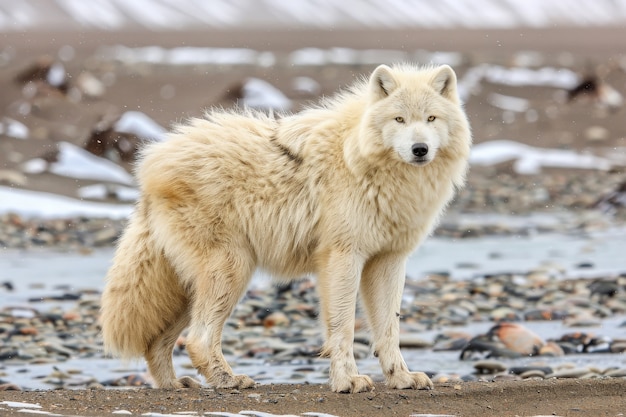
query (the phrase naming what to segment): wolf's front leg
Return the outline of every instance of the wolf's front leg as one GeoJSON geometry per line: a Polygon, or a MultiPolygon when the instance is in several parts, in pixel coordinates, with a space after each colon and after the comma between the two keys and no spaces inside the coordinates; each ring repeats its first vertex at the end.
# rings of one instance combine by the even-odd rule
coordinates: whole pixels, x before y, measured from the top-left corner
{"type": "Polygon", "coordinates": [[[406,257],[393,254],[386,254],[370,259],[365,265],[361,282],[361,293],[367,315],[373,334],[373,346],[375,354],[378,358],[388,386],[392,388],[403,389],[432,389],[433,385],[427,375],[422,372],[410,372],[401,354],[399,346],[399,322],[401,302],[405,279],[405,269],[406,257]]]}
{"type": "Polygon", "coordinates": [[[353,348],[356,302],[361,271],[363,263],[360,259],[352,254],[340,252],[334,252],[329,254],[324,270],[318,274],[322,321],[326,329],[326,339],[322,354],[331,359],[329,384],[334,392],[347,392],[354,393],[368,391],[373,388],[373,382],[368,376],[359,375],[354,357],[353,348]]]}

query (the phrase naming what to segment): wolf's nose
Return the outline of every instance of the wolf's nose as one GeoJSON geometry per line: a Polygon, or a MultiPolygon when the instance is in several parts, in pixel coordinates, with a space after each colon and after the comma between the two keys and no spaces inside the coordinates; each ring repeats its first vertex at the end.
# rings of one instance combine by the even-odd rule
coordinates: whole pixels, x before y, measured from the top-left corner
{"type": "Polygon", "coordinates": [[[424,157],[428,152],[428,145],[424,143],[416,143],[412,145],[412,153],[417,157],[424,157]]]}

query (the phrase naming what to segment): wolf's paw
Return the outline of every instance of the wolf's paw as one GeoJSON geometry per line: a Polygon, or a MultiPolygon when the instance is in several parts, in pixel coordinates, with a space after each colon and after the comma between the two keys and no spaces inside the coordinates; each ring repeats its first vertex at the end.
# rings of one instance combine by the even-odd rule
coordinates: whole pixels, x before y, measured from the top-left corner
{"type": "Polygon", "coordinates": [[[399,389],[424,389],[428,390],[433,389],[433,384],[429,377],[424,372],[404,372],[402,373],[396,373],[390,377],[387,378],[387,384],[390,388],[399,389]]]}
{"type": "Polygon", "coordinates": [[[177,379],[168,380],[168,381],[164,383],[159,383],[155,385],[159,388],[168,389],[196,388],[200,388],[202,386],[200,382],[195,379],[188,376],[184,376],[177,379]]]}
{"type": "Polygon", "coordinates": [[[213,385],[217,388],[228,388],[243,389],[252,387],[255,385],[255,381],[246,375],[229,375],[227,376],[223,376],[218,383],[213,385]]]}
{"type": "Polygon", "coordinates": [[[197,380],[188,376],[184,376],[177,379],[176,382],[177,385],[181,385],[177,388],[201,388],[201,383],[197,380]]]}
{"type": "Polygon", "coordinates": [[[355,375],[343,378],[338,381],[331,381],[330,383],[332,391],[342,393],[356,393],[370,391],[374,389],[374,385],[372,380],[369,376],[365,375],[355,375]]]}

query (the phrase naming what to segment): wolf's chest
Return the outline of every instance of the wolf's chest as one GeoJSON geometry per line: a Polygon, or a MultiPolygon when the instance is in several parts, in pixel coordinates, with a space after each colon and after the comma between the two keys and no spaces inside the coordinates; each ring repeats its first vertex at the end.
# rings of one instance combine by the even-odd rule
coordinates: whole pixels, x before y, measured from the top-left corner
{"type": "Polygon", "coordinates": [[[359,214],[355,220],[359,224],[354,228],[362,234],[358,238],[360,242],[368,247],[368,252],[393,251],[411,251],[429,234],[436,223],[440,214],[452,195],[452,184],[448,181],[442,181],[436,188],[426,192],[418,186],[401,188],[380,187],[371,189],[365,197],[359,214]]]}

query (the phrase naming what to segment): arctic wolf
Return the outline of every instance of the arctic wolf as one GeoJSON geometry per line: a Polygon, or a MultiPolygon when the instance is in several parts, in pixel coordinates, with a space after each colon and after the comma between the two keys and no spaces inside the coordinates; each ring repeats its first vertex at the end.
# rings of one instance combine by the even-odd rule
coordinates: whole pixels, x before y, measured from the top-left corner
{"type": "Polygon", "coordinates": [[[425,373],[410,371],[399,350],[399,321],[406,258],[431,231],[454,192],[464,184],[471,138],[468,122],[458,98],[455,72],[448,66],[418,68],[410,65],[381,66],[366,78],[340,94],[298,114],[277,118],[247,111],[213,111],[176,128],[167,141],[146,147],[137,170],[142,195],[118,246],[103,295],[101,319],[105,348],[126,358],[144,356],[157,388],[199,387],[197,380],[187,377],[176,379],[171,352],[180,332],[189,327],[186,349],[195,368],[214,387],[250,388],[255,382],[246,375],[235,375],[222,354],[221,341],[223,325],[244,293],[255,269],[262,268],[284,282],[308,274],[317,275],[321,321],[326,331],[322,354],[330,358],[330,388],[337,392],[359,392],[373,389],[371,378],[358,372],[353,353],[356,297],[360,295],[371,329],[374,355],[378,357],[388,387],[426,389],[433,387],[425,373]]]}

